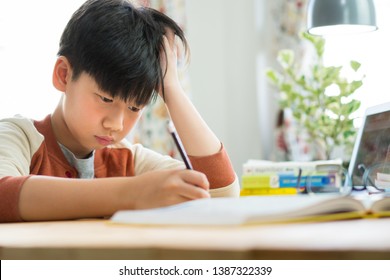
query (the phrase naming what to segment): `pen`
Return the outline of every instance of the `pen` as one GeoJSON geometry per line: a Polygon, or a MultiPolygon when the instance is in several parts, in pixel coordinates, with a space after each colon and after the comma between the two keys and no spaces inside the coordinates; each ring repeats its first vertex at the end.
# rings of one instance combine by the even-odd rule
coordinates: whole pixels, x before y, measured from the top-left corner
{"type": "Polygon", "coordinates": [[[182,143],[177,133],[173,123],[172,121],[168,121],[167,127],[168,125],[168,130],[172,136],[172,137],[179,152],[184,162],[187,169],[192,170],[193,168],[189,159],[185,151],[182,143]]]}

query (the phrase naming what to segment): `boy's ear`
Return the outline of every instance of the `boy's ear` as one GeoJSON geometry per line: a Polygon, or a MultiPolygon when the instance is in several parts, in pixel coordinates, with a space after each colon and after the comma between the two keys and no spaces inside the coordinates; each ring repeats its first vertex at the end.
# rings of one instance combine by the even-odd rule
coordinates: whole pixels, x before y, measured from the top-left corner
{"type": "Polygon", "coordinates": [[[66,87],[69,81],[71,80],[72,76],[72,70],[69,62],[67,58],[63,56],[59,56],[61,57],[58,57],[54,67],[52,80],[53,82],[54,87],[58,90],[64,92],[66,92],[66,87]]]}

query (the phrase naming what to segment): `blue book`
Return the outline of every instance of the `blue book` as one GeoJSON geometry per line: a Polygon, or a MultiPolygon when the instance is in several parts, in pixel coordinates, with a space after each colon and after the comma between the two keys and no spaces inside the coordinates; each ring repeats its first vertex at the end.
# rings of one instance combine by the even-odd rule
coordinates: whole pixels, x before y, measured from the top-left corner
{"type": "MultiPolygon", "coordinates": [[[[302,176],[300,179],[299,187],[306,187],[308,183],[313,187],[334,186],[335,186],[336,182],[336,179],[334,174],[330,174],[332,175],[320,175],[306,176],[302,176]],[[308,181],[307,183],[308,178],[309,176],[309,183],[308,181]]],[[[286,187],[297,187],[298,181],[299,176],[293,176],[289,175],[285,176],[283,175],[279,177],[279,185],[281,188],[286,187]]]]}

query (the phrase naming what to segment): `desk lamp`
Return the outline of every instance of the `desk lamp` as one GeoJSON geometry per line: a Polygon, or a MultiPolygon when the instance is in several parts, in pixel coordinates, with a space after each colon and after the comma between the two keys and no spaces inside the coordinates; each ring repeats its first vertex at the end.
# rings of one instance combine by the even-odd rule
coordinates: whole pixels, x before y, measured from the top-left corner
{"type": "Polygon", "coordinates": [[[373,31],[377,29],[376,23],[375,8],[372,0],[310,0],[307,13],[307,28],[309,33],[313,35],[345,34],[357,33],[373,31]]]}

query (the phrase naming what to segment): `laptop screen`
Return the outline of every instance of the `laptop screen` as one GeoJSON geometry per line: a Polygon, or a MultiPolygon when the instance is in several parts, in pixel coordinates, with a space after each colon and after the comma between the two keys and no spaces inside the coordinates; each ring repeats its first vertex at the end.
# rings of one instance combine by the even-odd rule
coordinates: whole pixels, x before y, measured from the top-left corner
{"type": "Polygon", "coordinates": [[[362,178],[365,170],[374,164],[379,163],[390,162],[390,103],[386,103],[381,105],[369,108],[365,113],[362,125],[359,131],[355,144],[349,168],[349,174],[351,175],[352,181],[355,186],[358,186],[364,184],[362,178]]]}

